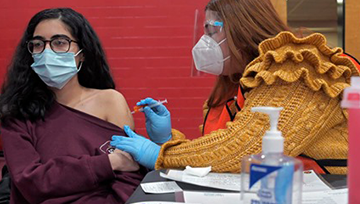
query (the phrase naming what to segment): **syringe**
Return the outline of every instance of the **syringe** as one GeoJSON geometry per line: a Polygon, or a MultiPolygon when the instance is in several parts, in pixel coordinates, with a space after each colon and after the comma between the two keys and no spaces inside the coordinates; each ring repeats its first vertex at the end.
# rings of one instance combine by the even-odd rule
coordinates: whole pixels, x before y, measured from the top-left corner
{"type": "Polygon", "coordinates": [[[165,100],[160,101],[162,100],[157,101],[157,103],[152,104],[148,105],[144,105],[134,106],[134,109],[131,113],[133,114],[137,112],[141,112],[145,109],[143,108],[147,106],[151,108],[152,108],[160,105],[164,103],[167,103],[168,102],[167,99],[163,99],[165,100]]]}

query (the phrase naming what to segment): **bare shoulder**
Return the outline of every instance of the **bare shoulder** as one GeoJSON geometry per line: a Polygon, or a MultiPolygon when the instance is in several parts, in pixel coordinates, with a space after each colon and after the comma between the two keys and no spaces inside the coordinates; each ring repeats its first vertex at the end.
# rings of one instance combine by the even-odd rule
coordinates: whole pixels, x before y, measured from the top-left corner
{"type": "Polygon", "coordinates": [[[104,90],[99,90],[100,93],[99,96],[103,102],[108,103],[106,104],[111,103],[121,104],[125,103],[127,106],[126,101],[125,97],[121,94],[121,93],[116,90],[112,89],[106,89],[104,90]]]}
{"type": "Polygon", "coordinates": [[[122,128],[123,128],[124,124],[130,126],[133,130],[134,126],[134,123],[133,118],[125,98],[121,93],[116,90],[112,89],[106,89],[104,90],[97,90],[97,97],[96,97],[99,104],[104,108],[105,118],[107,121],[115,124],[122,128]]]}

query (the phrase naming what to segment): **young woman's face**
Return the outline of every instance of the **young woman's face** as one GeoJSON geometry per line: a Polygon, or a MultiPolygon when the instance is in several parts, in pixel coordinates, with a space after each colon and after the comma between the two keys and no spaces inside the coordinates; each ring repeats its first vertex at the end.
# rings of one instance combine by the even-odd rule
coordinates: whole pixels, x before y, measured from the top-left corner
{"type": "MultiPolygon", "coordinates": [[[[218,43],[225,39],[226,37],[225,30],[219,26],[215,26],[211,25],[213,21],[214,22],[217,21],[222,22],[222,20],[218,18],[217,12],[209,10],[206,10],[205,15],[205,17],[204,34],[208,35],[212,38],[218,43]]],[[[220,47],[222,51],[224,59],[229,56],[230,56],[230,52],[227,39],[224,42],[220,44],[220,47]]],[[[229,75],[230,59],[229,59],[225,61],[224,60],[224,65],[222,74],[220,75],[229,75]]]]}
{"type": "MultiPolygon", "coordinates": [[[[50,40],[57,39],[67,39],[71,40],[76,41],[74,37],[75,36],[72,36],[67,26],[61,20],[57,19],[47,19],[49,20],[44,20],[39,23],[36,27],[33,35],[33,39],[50,40]]],[[[75,54],[80,50],[78,44],[75,42],[70,42],[70,47],[68,52],[71,52],[75,54]]],[[[83,54],[81,53],[75,57],[76,63],[78,65],[79,65],[79,61],[83,61],[83,54]]],[[[50,42],[46,42],[45,49],[51,49],[50,42]]],[[[54,44],[59,44],[60,46],[61,41],[59,40],[59,42],[55,41],[54,44]]]]}

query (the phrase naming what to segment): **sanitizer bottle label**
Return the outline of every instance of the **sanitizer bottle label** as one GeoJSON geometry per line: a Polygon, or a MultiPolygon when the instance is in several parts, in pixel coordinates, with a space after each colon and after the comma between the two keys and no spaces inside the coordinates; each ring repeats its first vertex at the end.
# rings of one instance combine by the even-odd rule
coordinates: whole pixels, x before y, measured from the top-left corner
{"type": "Polygon", "coordinates": [[[259,164],[250,164],[250,175],[249,190],[258,182],[260,182],[260,188],[257,193],[259,200],[252,200],[251,203],[254,204],[284,204],[291,203],[292,182],[293,174],[293,165],[283,166],[274,166],[259,164]]]}

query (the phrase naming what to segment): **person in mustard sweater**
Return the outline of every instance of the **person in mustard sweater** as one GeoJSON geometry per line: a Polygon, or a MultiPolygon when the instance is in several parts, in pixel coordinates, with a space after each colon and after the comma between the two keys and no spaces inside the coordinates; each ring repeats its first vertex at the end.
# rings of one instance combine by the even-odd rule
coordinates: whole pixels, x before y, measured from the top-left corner
{"type": "MultiPolygon", "coordinates": [[[[348,147],[347,112],[340,107],[342,90],[350,85],[350,77],[359,75],[358,69],[348,57],[344,56],[341,48],[329,48],[326,44],[326,38],[320,34],[314,34],[300,39],[290,32],[286,25],[282,23],[269,0],[211,0],[206,7],[206,20],[204,26],[205,33],[193,49],[194,62],[198,70],[218,75],[218,80],[209,98],[204,104],[204,123],[200,128],[203,136],[190,141],[180,132],[171,128],[170,114],[162,104],[154,108],[145,107],[146,125],[150,140],[136,134],[127,127],[123,128],[130,137],[113,136],[111,145],[129,153],[141,164],[151,168],[183,168],[188,165],[195,167],[212,166],[213,172],[240,172],[242,156],[260,153],[262,137],[269,128],[269,120],[266,114],[250,112],[252,107],[262,106],[283,107],[279,120],[278,128],[285,138],[284,153],[289,156],[307,158],[317,162],[314,168],[323,173],[347,174],[346,162],[348,147]]],[[[140,105],[157,103],[154,99],[148,98],[137,103],[140,105]]]]}

